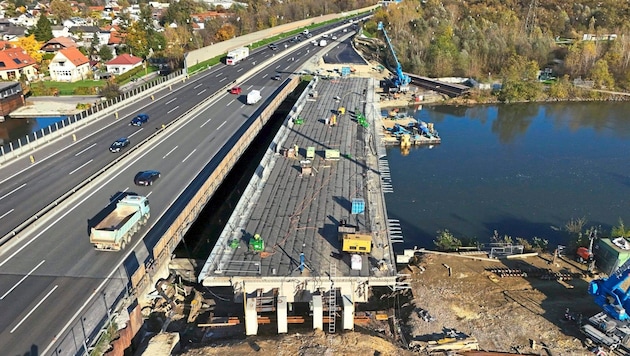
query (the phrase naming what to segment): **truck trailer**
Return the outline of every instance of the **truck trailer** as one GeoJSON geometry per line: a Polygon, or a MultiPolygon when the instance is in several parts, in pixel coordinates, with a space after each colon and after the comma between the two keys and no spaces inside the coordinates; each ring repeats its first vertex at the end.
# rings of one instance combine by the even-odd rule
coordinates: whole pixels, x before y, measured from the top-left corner
{"type": "Polygon", "coordinates": [[[249,48],[247,47],[241,47],[228,52],[226,59],[226,64],[229,65],[234,65],[241,61],[249,56],[249,48]]]}
{"type": "Polygon", "coordinates": [[[90,242],[96,250],[103,251],[119,251],[125,248],[127,244],[131,242],[131,237],[144,225],[146,224],[150,216],[150,211],[148,197],[129,195],[117,202],[116,208],[91,229],[90,238],[90,242]]]}

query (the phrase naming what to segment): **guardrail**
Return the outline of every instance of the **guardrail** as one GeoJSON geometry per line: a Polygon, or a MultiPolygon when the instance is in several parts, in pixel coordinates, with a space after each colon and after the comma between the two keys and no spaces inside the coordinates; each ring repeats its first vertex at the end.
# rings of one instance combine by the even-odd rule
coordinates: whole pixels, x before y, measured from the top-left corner
{"type": "Polygon", "coordinates": [[[102,101],[93,106],[88,109],[68,117],[61,121],[35,132],[29,134],[19,139],[0,146],[0,165],[5,163],[11,159],[19,157],[36,148],[60,138],[72,131],[76,130],[81,124],[87,125],[103,118],[103,117],[132,104],[141,99],[139,94],[149,94],[158,90],[162,89],[163,86],[170,85],[186,77],[183,69],[163,77],[158,77],[115,98],[106,101],[102,101]]]}

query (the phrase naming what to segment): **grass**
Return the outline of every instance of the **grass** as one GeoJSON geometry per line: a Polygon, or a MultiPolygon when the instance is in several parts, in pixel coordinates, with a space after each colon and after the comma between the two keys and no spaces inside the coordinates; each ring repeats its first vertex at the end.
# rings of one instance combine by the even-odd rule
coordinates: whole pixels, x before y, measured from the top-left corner
{"type": "Polygon", "coordinates": [[[59,95],[74,95],[75,89],[82,87],[89,87],[87,88],[100,87],[98,88],[105,86],[106,80],[82,80],[75,82],[71,83],[67,82],[61,82],[45,81],[41,83],[47,88],[55,88],[59,91],[59,95]]]}

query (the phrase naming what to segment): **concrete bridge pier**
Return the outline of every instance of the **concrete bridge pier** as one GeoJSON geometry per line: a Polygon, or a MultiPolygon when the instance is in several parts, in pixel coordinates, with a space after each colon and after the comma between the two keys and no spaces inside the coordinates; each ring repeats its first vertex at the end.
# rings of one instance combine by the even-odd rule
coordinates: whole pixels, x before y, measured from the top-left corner
{"type": "Polygon", "coordinates": [[[318,295],[313,295],[312,303],[313,307],[313,329],[323,330],[323,305],[322,296],[317,294],[318,295]]]}
{"type": "Polygon", "coordinates": [[[258,326],[257,303],[256,298],[246,298],[245,319],[245,327],[246,335],[257,335],[258,326]]]}
{"type": "Polygon", "coordinates": [[[287,307],[288,306],[287,301],[287,296],[279,296],[277,302],[277,315],[278,333],[280,334],[287,333],[288,331],[287,307]]]}

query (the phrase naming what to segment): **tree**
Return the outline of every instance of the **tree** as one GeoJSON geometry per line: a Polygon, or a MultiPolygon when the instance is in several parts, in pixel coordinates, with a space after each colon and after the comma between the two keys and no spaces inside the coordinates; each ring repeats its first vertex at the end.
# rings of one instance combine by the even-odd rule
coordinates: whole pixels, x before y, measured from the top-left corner
{"type": "Polygon", "coordinates": [[[598,59],[595,63],[591,69],[590,73],[590,77],[594,82],[595,89],[596,88],[613,89],[615,85],[614,79],[609,71],[608,66],[608,62],[604,59],[598,59]]]}
{"type": "Polygon", "coordinates": [[[128,30],[127,35],[125,41],[126,45],[130,48],[131,53],[132,53],[136,56],[145,58],[149,52],[148,39],[148,34],[143,25],[142,21],[133,22],[128,30]]]}
{"type": "Polygon", "coordinates": [[[46,42],[53,38],[52,29],[51,24],[47,16],[41,15],[32,33],[37,41],[46,42]]]}
{"type": "Polygon", "coordinates": [[[216,41],[219,42],[227,40],[233,38],[235,35],[235,29],[233,25],[229,24],[225,24],[216,32],[215,37],[216,41]]]}
{"type": "Polygon", "coordinates": [[[70,3],[63,0],[52,0],[50,4],[50,8],[51,12],[55,19],[57,19],[60,23],[68,19],[73,16],[73,11],[70,3]]]}
{"type": "Polygon", "coordinates": [[[438,231],[437,239],[433,241],[438,250],[445,251],[452,251],[462,246],[462,242],[446,229],[444,230],[438,231]]]}
{"type": "Polygon", "coordinates": [[[42,53],[40,53],[41,44],[36,40],[34,34],[26,37],[22,37],[18,39],[17,44],[19,47],[26,51],[28,55],[32,58],[38,63],[40,63],[42,59],[42,53]]]}
{"type": "Polygon", "coordinates": [[[622,219],[620,217],[618,225],[613,227],[611,232],[611,236],[614,237],[630,237],[630,229],[625,227],[625,225],[622,219]]]}
{"type": "Polygon", "coordinates": [[[112,51],[108,46],[104,45],[103,47],[102,45],[98,53],[100,58],[104,61],[106,62],[112,59],[113,59],[113,55],[112,51]]]}

